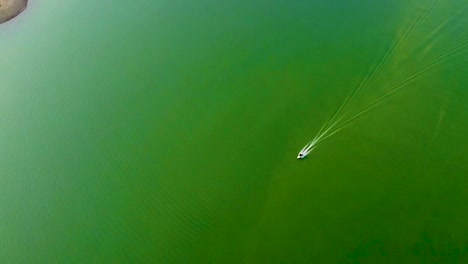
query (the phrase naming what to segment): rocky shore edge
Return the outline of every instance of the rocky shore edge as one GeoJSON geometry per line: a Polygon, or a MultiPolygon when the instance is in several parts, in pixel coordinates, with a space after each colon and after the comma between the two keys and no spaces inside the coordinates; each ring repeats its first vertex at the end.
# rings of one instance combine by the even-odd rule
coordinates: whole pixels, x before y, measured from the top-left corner
{"type": "Polygon", "coordinates": [[[26,9],[28,0],[0,0],[0,24],[4,23],[12,19],[17,16],[23,11],[26,9]]]}

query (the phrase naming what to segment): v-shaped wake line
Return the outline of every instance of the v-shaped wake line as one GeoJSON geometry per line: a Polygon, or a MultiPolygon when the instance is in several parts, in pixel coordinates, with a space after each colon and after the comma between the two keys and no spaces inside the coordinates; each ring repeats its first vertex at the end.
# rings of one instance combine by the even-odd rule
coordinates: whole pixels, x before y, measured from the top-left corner
{"type": "MultiPolygon", "coordinates": [[[[328,139],[340,131],[346,126],[369,111],[381,104],[383,101],[396,93],[416,78],[435,66],[455,53],[460,50],[468,44],[468,39],[465,39],[440,54],[424,65],[415,72],[381,96],[375,100],[362,110],[345,121],[330,132],[330,130],[338,124],[349,112],[349,111],[344,114],[335,121],[335,119],[341,112],[352,100],[355,96],[368,82],[375,74],[386,62],[401,46],[412,33],[424,23],[430,15],[436,11],[445,0],[440,0],[434,4],[434,5],[430,11],[413,25],[412,27],[396,45],[392,48],[363,80],[343,103],[327,122],[322,126],[317,134],[301,151],[298,156],[298,159],[301,159],[308,155],[317,145],[328,139]],[[327,135],[328,131],[331,133],[327,135]],[[332,124],[328,126],[331,122],[332,124]]],[[[456,17],[461,13],[457,12],[456,17]]],[[[465,6],[462,10],[463,10],[467,7],[465,6]]]]}

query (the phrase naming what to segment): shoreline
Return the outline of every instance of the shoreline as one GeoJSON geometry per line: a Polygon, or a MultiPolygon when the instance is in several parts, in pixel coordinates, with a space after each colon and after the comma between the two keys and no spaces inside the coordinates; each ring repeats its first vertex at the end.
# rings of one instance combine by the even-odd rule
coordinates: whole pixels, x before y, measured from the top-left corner
{"type": "Polygon", "coordinates": [[[28,0],[0,0],[0,24],[2,24],[11,20],[23,12],[27,7],[28,0]]]}

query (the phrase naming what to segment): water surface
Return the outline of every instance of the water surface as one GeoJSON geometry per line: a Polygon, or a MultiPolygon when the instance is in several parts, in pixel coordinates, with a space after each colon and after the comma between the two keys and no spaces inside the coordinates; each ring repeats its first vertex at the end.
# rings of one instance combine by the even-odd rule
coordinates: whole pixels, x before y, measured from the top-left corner
{"type": "Polygon", "coordinates": [[[0,212],[0,258],[4,263],[125,262],[190,263],[462,263],[467,261],[466,191],[467,155],[468,8],[462,0],[362,1],[246,1],[235,2],[203,0],[189,3],[178,1],[134,1],[112,4],[107,1],[56,1],[32,1],[24,14],[0,27],[2,58],[0,62],[0,212]],[[296,155],[366,77],[368,81],[349,104],[350,117],[357,114],[407,79],[404,86],[321,144],[306,160],[296,161],[296,155]]]}

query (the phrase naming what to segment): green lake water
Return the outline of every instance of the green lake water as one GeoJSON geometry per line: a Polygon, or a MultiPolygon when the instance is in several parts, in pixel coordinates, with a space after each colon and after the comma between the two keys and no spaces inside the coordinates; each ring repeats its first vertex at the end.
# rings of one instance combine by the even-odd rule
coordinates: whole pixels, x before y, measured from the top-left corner
{"type": "Polygon", "coordinates": [[[468,185],[468,4],[463,0],[373,1],[369,0],[311,1],[198,1],[138,0],[130,1],[29,1],[29,7],[18,17],[0,27],[0,263],[468,263],[468,185]],[[295,157],[357,88],[357,92],[339,114],[342,129],[321,143],[304,161],[295,157]]]}

